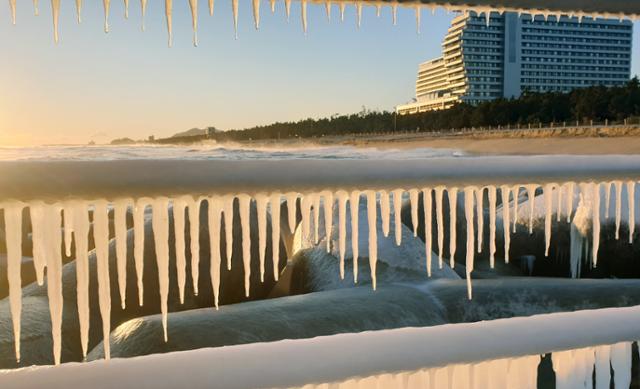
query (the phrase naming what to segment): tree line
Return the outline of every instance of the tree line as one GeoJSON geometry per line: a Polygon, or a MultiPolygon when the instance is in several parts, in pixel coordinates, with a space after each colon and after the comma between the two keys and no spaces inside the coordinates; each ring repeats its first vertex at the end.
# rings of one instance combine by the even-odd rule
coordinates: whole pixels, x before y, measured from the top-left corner
{"type": "Polygon", "coordinates": [[[396,112],[364,110],[358,113],[346,115],[335,115],[329,118],[314,119],[310,118],[292,122],[281,122],[239,130],[232,130],[211,134],[209,138],[221,141],[228,140],[257,140],[266,139],[307,138],[347,134],[363,134],[416,131],[421,132],[433,132],[453,129],[523,125],[543,123],[588,123],[595,121],[621,122],[627,118],[640,116],[640,82],[636,76],[624,86],[616,87],[598,86],[576,89],[568,93],[557,92],[539,93],[525,92],[518,98],[507,99],[503,98],[473,106],[462,102],[447,110],[433,111],[408,115],[396,115],[396,112]]]}

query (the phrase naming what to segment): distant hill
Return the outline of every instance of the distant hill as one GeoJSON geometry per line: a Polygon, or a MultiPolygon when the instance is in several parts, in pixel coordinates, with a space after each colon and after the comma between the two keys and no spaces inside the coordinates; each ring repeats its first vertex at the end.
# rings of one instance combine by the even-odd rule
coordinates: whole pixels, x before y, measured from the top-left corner
{"type": "Polygon", "coordinates": [[[185,131],[177,133],[171,136],[171,138],[182,138],[187,137],[202,136],[207,134],[207,129],[192,128],[192,129],[185,131]]]}
{"type": "Polygon", "coordinates": [[[110,142],[112,146],[113,145],[128,145],[138,143],[132,139],[128,138],[118,138],[120,139],[115,139],[110,142]]]}

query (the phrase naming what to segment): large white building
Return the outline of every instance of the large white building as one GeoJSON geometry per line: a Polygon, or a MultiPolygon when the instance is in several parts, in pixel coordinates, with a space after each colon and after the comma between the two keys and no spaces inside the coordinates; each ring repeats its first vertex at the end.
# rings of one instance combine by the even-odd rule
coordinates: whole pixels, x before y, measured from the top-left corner
{"type": "Polygon", "coordinates": [[[485,16],[473,13],[463,14],[454,19],[442,44],[443,50],[442,56],[419,65],[416,87],[416,102],[397,106],[397,113],[404,114],[449,108],[459,102],[474,104],[502,97],[518,97],[523,91],[569,91],[575,88],[597,85],[612,86],[624,85],[630,79],[633,24],[628,21],[571,17],[534,17],[507,12],[503,14],[491,13],[489,21],[485,16]]]}

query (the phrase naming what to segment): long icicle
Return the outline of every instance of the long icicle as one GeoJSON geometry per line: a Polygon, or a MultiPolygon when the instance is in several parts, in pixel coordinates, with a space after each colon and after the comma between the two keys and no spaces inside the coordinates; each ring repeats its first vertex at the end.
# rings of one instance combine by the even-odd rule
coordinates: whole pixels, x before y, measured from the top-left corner
{"type": "Polygon", "coordinates": [[[306,36],[308,28],[307,15],[307,0],[302,0],[300,1],[301,9],[301,16],[303,31],[306,36]]]}
{"type": "Polygon", "coordinates": [[[341,22],[344,22],[345,11],[346,7],[346,3],[344,1],[340,1],[342,2],[339,2],[339,6],[340,16],[341,22]]]}
{"type": "Polygon", "coordinates": [[[124,310],[126,306],[126,281],[127,247],[127,225],[126,221],[128,208],[130,200],[122,199],[115,202],[114,207],[114,220],[116,248],[116,255],[117,271],[119,290],[122,310],[124,310]]]}
{"type": "Polygon", "coordinates": [[[474,257],[475,253],[474,242],[475,237],[474,230],[474,194],[475,190],[471,186],[464,189],[465,201],[465,210],[467,242],[466,249],[466,278],[468,295],[468,299],[472,300],[472,293],[471,276],[474,266],[474,257]]]}
{"type": "Polygon", "coordinates": [[[610,208],[611,192],[613,184],[613,182],[606,182],[605,184],[604,182],[605,190],[605,219],[609,220],[610,208]]]}
{"type": "Polygon", "coordinates": [[[59,365],[61,361],[62,339],[62,323],[63,305],[62,282],[62,258],[60,249],[62,244],[61,221],[61,209],[57,204],[45,206],[45,220],[46,224],[45,231],[45,246],[47,261],[47,293],[51,318],[51,324],[53,339],[54,364],[59,365]]]}
{"type": "Polygon", "coordinates": [[[571,217],[573,213],[573,206],[575,190],[575,183],[571,182],[567,184],[567,206],[566,204],[567,212],[567,220],[568,224],[571,220],[571,217]]]}
{"type": "Polygon", "coordinates": [[[382,226],[382,231],[385,238],[389,236],[390,224],[390,199],[389,194],[385,189],[380,192],[380,207],[382,226]]]}
{"type": "Polygon", "coordinates": [[[435,188],[436,209],[436,213],[437,225],[436,223],[438,238],[438,250],[439,268],[442,269],[443,267],[444,238],[444,232],[443,209],[443,195],[444,187],[440,186],[435,188]]]}
{"type": "Polygon", "coordinates": [[[185,215],[189,198],[183,197],[173,201],[174,234],[175,238],[176,271],[180,303],[184,304],[184,293],[186,281],[186,254],[185,231],[185,215]]]}
{"type": "Polygon", "coordinates": [[[592,184],[593,188],[592,224],[592,261],[594,267],[596,267],[598,262],[598,254],[600,242],[600,228],[601,230],[600,221],[600,185],[601,184],[597,183],[592,184]]]}
{"type": "Polygon", "coordinates": [[[427,273],[430,278],[432,274],[432,254],[433,250],[432,245],[432,188],[423,188],[423,211],[424,215],[425,237],[425,245],[426,259],[427,273]]]}
{"type": "MultiPolygon", "coordinates": [[[[509,186],[503,185],[501,189],[503,223],[504,245],[504,257],[505,263],[509,263],[510,239],[511,232],[510,223],[510,195],[511,189],[509,186]]],[[[513,199],[516,201],[518,199],[513,199]]]]}
{"type": "Polygon", "coordinates": [[[411,218],[413,230],[414,237],[417,237],[418,233],[418,229],[419,223],[418,219],[419,203],[419,193],[417,189],[410,189],[409,192],[411,211],[411,218]]]}
{"type": "Polygon", "coordinates": [[[214,0],[209,0],[208,3],[209,8],[209,12],[210,16],[213,16],[214,14],[214,0]]]}
{"type": "Polygon", "coordinates": [[[54,42],[57,44],[59,41],[59,35],[58,31],[59,19],[60,4],[60,0],[51,0],[52,10],[53,23],[54,35],[54,42]]]}
{"type": "Polygon", "coordinates": [[[240,215],[242,230],[242,241],[244,276],[245,297],[249,298],[250,288],[251,264],[251,244],[250,209],[251,197],[245,194],[238,195],[240,215]]]}
{"type": "Polygon", "coordinates": [[[280,232],[281,204],[281,193],[272,193],[270,199],[271,222],[272,226],[272,258],[273,274],[275,282],[279,280],[279,266],[280,232]]]}
{"type": "Polygon", "coordinates": [[[483,244],[484,226],[484,188],[481,187],[476,189],[475,193],[476,199],[477,228],[477,252],[481,254],[483,244]]]}
{"type": "Polygon", "coordinates": [[[629,244],[633,244],[633,237],[635,230],[635,222],[636,224],[635,215],[635,182],[630,180],[627,183],[628,211],[629,210],[628,222],[629,232],[629,244]]]}
{"type": "Polygon", "coordinates": [[[255,29],[257,30],[259,29],[260,21],[260,0],[254,0],[252,1],[253,13],[255,29]]]}
{"type": "Polygon", "coordinates": [[[259,253],[260,281],[264,283],[265,264],[265,260],[267,240],[267,213],[268,197],[263,194],[259,194],[255,196],[257,213],[258,223],[258,231],[259,253]]]}
{"type": "Polygon", "coordinates": [[[366,196],[367,196],[368,221],[369,235],[369,257],[370,271],[373,289],[373,290],[377,290],[377,283],[376,272],[378,252],[377,231],[377,206],[376,191],[368,191],[366,196]]]}
{"type": "Polygon", "coordinates": [[[314,225],[313,244],[317,244],[319,240],[319,228],[320,214],[321,198],[319,194],[315,193],[312,196],[312,201],[314,221],[314,225]]]}
{"type": "Polygon", "coordinates": [[[146,14],[147,0],[141,0],[141,30],[144,32],[146,30],[145,19],[146,14]]]}
{"type": "Polygon", "coordinates": [[[391,7],[392,7],[392,23],[394,26],[397,25],[397,7],[398,7],[397,3],[393,3],[391,7]]]}
{"type": "Polygon", "coordinates": [[[210,277],[213,293],[215,309],[219,308],[220,275],[221,267],[221,248],[220,246],[221,218],[223,203],[219,197],[215,196],[208,199],[209,206],[208,209],[209,235],[210,243],[210,277]]]}
{"type": "MultiPolygon", "coordinates": [[[[80,23],[82,22],[82,19],[81,15],[82,11],[82,1],[84,0],[76,0],[76,12],[77,22],[80,23]]],[[[146,5],[146,1],[148,0],[140,0],[143,1],[146,5]]]]}
{"type": "Polygon", "coordinates": [[[143,305],[144,286],[143,282],[144,262],[144,251],[145,229],[145,219],[144,219],[146,207],[149,202],[149,199],[138,199],[135,204],[134,211],[134,258],[136,271],[139,307],[143,305]]]}
{"type": "Polygon", "coordinates": [[[164,337],[164,342],[168,341],[167,327],[168,311],[169,277],[169,247],[168,243],[169,237],[168,198],[161,197],[154,200],[152,207],[152,225],[154,237],[159,284],[160,304],[164,337]]]}
{"type": "Polygon", "coordinates": [[[551,239],[552,213],[552,200],[553,188],[554,188],[552,184],[546,184],[543,189],[543,193],[545,209],[545,257],[549,257],[549,251],[551,239]]]}
{"type": "Polygon", "coordinates": [[[270,2],[270,7],[272,14],[275,13],[276,5],[276,0],[269,0],[270,2]]]}
{"type": "Polygon", "coordinates": [[[125,20],[129,18],[129,0],[124,0],[125,15],[124,13],[125,20]]]}
{"type": "Polygon", "coordinates": [[[20,363],[21,357],[20,344],[21,332],[22,292],[21,268],[22,256],[22,213],[24,208],[24,204],[16,202],[3,205],[4,211],[7,257],[7,273],[9,288],[9,301],[13,327],[14,343],[15,354],[17,363],[20,363]]]}
{"type": "Polygon", "coordinates": [[[393,200],[394,218],[395,222],[394,226],[395,236],[395,242],[397,246],[400,246],[402,238],[402,223],[401,219],[402,201],[402,196],[404,191],[401,189],[397,189],[392,192],[393,196],[393,200]]]}
{"type": "Polygon", "coordinates": [[[358,276],[359,234],[359,209],[360,191],[352,191],[350,197],[351,224],[352,234],[352,251],[353,261],[354,283],[358,283],[358,276]]]}
{"type": "Polygon", "coordinates": [[[327,246],[327,253],[331,253],[331,241],[332,233],[333,217],[333,213],[334,199],[333,192],[329,191],[325,191],[321,193],[324,201],[323,205],[324,213],[325,235],[326,242],[327,246]]]}
{"type": "Polygon", "coordinates": [[[291,7],[291,0],[285,0],[285,7],[286,19],[288,23],[290,19],[291,7]]]}
{"type": "Polygon", "coordinates": [[[528,202],[529,204],[529,234],[533,234],[533,221],[534,217],[535,199],[535,193],[537,188],[537,184],[531,184],[526,186],[528,202]]]}
{"type": "Polygon", "coordinates": [[[167,27],[168,37],[168,47],[172,47],[173,40],[172,29],[172,0],[165,0],[165,14],[167,27]]]}
{"type": "Polygon", "coordinates": [[[76,283],[77,303],[81,342],[83,358],[86,358],[89,342],[89,324],[90,320],[89,301],[89,280],[88,241],[90,226],[88,214],[88,205],[84,202],[74,202],[72,211],[74,220],[74,236],[76,248],[76,283]]]}
{"type": "Polygon", "coordinates": [[[520,189],[521,189],[520,185],[515,185],[512,190],[513,192],[514,211],[513,222],[513,233],[516,233],[516,229],[519,216],[519,201],[520,189]]]}
{"type": "Polygon", "coordinates": [[[492,269],[495,267],[496,240],[496,211],[497,191],[495,185],[490,185],[488,188],[489,210],[489,214],[490,234],[489,238],[490,252],[490,265],[492,269]]]}
{"type": "Polygon", "coordinates": [[[563,197],[563,194],[565,186],[563,185],[558,185],[557,188],[557,211],[556,209],[557,220],[558,224],[561,220],[562,210],[563,197]]]}
{"type": "Polygon", "coordinates": [[[286,200],[288,221],[289,229],[293,235],[297,226],[297,205],[298,193],[294,192],[289,192],[285,194],[286,200]]]}
{"type": "Polygon", "coordinates": [[[73,232],[73,222],[71,202],[66,202],[63,206],[63,222],[64,238],[65,254],[68,258],[72,256],[73,232]]]}
{"type": "Polygon", "coordinates": [[[346,242],[346,204],[348,200],[348,194],[344,191],[338,191],[336,194],[338,198],[338,205],[339,227],[339,246],[340,268],[340,274],[341,280],[344,280],[345,267],[344,264],[345,260],[346,242]]]}
{"type": "Polygon", "coordinates": [[[109,263],[109,229],[108,210],[106,201],[102,200],[94,203],[94,226],[93,231],[96,250],[98,281],[98,287],[99,307],[102,320],[104,356],[106,360],[110,360],[110,340],[109,338],[111,330],[111,299],[110,286],[109,263]]]}
{"type": "Polygon", "coordinates": [[[234,207],[235,196],[229,195],[224,197],[223,204],[224,223],[225,233],[226,254],[227,270],[231,270],[232,266],[233,245],[234,207]]]}
{"type": "Polygon", "coordinates": [[[330,1],[325,1],[325,9],[328,22],[329,21],[331,20],[331,12],[332,2],[330,1]]]}
{"type": "Polygon", "coordinates": [[[238,39],[238,0],[232,0],[232,7],[233,21],[234,25],[235,39],[238,39]]]}
{"type": "Polygon", "coordinates": [[[37,16],[39,16],[39,1],[37,0],[33,0],[34,11],[34,15],[37,16]]]}
{"type": "Polygon", "coordinates": [[[198,1],[196,0],[189,0],[189,2],[192,18],[193,41],[194,48],[198,46],[198,1]]]}
{"type": "Polygon", "coordinates": [[[362,13],[362,4],[360,1],[356,1],[356,15],[357,27],[358,29],[361,27],[362,13]]]}
{"type": "Polygon", "coordinates": [[[415,8],[416,28],[417,35],[421,33],[421,5],[416,5],[415,8]]]}
{"type": "Polygon", "coordinates": [[[619,238],[619,234],[621,219],[622,192],[622,181],[616,181],[615,184],[616,195],[615,212],[615,239],[618,240],[619,238]]]}
{"type": "Polygon", "coordinates": [[[16,25],[16,0],[9,0],[9,1],[11,12],[12,25],[16,25]]]}
{"type": "Polygon", "coordinates": [[[189,198],[188,210],[190,230],[190,241],[191,263],[191,271],[194,294],[197,296],[199,292],[199,273],[200,251],[200,214],[201,200],[199,199],[189,198]]]}
{"type": "MultiPolygon", "coordinates": [[[[107,33],[109,32],[109,16],[110,4],[110,0],[103,0],[104,14],[104,32],[107,33]]],[[[169,1],[171,0],[166,0],[169,1]]]]}
{"type": "Polygon", "coordinates": [[[452,187],[447,190],[449,202],[450,212],[450,217],[449,221],[450,225],[450,265],[452,269],[455,267],[455,258],[457,238],[457,201],[458,187],[452,187]]]}
{"type": "Polygon", "coordinates": [[[44,270],[46,266],[46,249],[44,245],[44,241],[46,233],[44,229],[45,222],[44,215],[44,203],[40,201],[29,204],[30,214],[32,229],[33,253],[33,259],[36,276],[37,284],[42,286],[44,282],[44,270]]]}

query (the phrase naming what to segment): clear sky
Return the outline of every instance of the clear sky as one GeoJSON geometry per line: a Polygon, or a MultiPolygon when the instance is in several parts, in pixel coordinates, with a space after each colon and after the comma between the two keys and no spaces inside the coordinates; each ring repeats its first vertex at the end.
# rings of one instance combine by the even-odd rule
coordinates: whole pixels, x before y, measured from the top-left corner
{"type": "MultiPolygon", "coordinates": [[[[286,22],[283,3],[279,2],[272,16],[267,0],[262,2],[260,31],[254,28],[250,1],[240,0],[239,39],[235,41],[230,1],[217,1],[214,17],[208,16],[207,1],[200,0],[199,47],[192,47],[191,23],[188,1],[174,1],[174,47],[167,48],[163,1],[149,1],[146,32],[141,32],[139,2],[131,0],[130,19],[124,20],[123,1],[112,1],[109,34],[104,34],[102,3],[97,1],[85,1],[82,25],[76,23],[74,1],[63,0],[60,21],[61,43],[53,44],[51,14],[48,1],[41,1],[40,16],[34,17],[30,0],[18,0],[18,25],[11,25],[8,5],[0,7],[0,145],[103,142],[120,137],[140,139],[152,134],[160,138],[194,127],[215,126],[222,129],[242,128],[259,124],[356,112],[364,106],[370,109],[390,109],[413,98],[417,64],[440,54],[441,41],[452,17],[439,10],[434,17],[428,10],[423,10],[421,34],[417,35],[414,10],[399,9],[397,27],[391,24],[391,9],[385,7],[379,20],[373,7],[364,7],[361,29],[357,29],[354,6],[347,7],[345,22],[340,24],[338,7],[334,5],[331,22],[326,21],[324,6],[308,4],[309,29],[306,36],[302,33],[299,2],[293,2],[291,20],[286,22]]],[[[640,73],[640,53],[634,49],[634,74],[640,73]]],[[[640,39],[640,27],[636,25],[635,40],[640,39]]]]}

